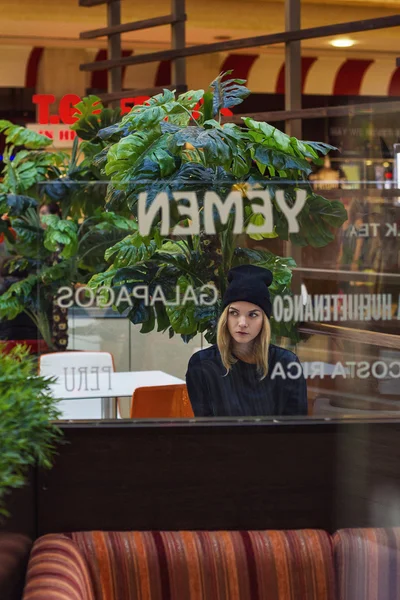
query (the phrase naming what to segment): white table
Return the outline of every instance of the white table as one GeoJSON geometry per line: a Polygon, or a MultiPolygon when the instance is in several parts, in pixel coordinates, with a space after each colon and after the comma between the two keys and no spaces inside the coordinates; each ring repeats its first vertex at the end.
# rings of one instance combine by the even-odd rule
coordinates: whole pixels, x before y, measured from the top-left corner
{"type": "MultiPolygon", "coordinates": [[[[98,399],[97,405],[91,407],[90,418],[117,418],[116,397],[122,397],[131,396],[136,388],[143,387],[181,384],[185,381],[161,371],[113,372],[86,372],[78,372],[78,368],[75,373],[70,373],[66,376],[58,376],[57,381],[49,386],[53,397],[63,399],[59,406],[65,413],[71,413],[71,405],[69,401],[73,400],[98,399]]],[[[81,414],[80,405],[76,404],[76,416],[70,415],[66,418],[86,418],[81,414]]]]}

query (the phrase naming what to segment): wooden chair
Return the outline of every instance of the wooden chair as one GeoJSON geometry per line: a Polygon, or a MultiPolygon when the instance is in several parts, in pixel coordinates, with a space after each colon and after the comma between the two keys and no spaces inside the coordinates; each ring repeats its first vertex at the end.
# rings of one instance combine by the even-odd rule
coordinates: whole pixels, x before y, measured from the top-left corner
{"type": "Polygon", "coordinates": [[[130,415],[131,418],[190,418],[194,417],[187,390],[186,384],[173,385],[142,387],[136,389],[133,394],[132,399],[130,415]]]}

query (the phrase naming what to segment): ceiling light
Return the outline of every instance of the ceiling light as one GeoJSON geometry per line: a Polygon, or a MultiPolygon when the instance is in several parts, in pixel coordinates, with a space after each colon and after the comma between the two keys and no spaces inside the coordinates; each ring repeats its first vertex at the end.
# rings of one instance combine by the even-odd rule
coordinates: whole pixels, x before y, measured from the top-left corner
{"type": "Polygon", "coordinates": [[[330,42],[331,45],[335,47],[341,48],[345,48],[353,46],[356,42],[354,40],[347,38],[338,38],[331,41],[330,42]]]}

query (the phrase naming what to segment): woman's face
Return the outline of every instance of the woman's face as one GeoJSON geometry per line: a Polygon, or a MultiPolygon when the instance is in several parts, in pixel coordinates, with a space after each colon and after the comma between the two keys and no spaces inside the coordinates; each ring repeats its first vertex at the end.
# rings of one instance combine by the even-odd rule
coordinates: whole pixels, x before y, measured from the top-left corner
{"type": "Polygon", "coordinates": [[[227,324],[229,332],[235,342],[241,344],[247,344],[256,338],[263,326],[263,312],[261,308],[254,304],[242,301],[232,303],[229,307],[227,324]]]}

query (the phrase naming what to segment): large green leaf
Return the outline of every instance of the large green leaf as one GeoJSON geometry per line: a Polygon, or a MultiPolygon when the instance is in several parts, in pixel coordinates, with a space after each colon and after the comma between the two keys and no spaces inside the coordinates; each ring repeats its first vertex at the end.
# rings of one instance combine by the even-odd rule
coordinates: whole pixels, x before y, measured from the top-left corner
{"type": "MultiPolygon", "coordinates": [[[[76,110],[72,117],[79,119],[83,118],[83,119],[93,115],[99,115],[102,109],[103,109],[103,105],[100,98],[94,95],[89,95],[73,106],[76,110]]],[[[77,120],[71,128],[76,130],[78,122],[77,120]]]]}
{"type": "Polygon", "coordinates": [[[31,297],[35,294],[38,281],[37,275],[31,275],[22,280],[12,284],[4,293],[0,295],[0,318],[5,319],[14,319],[19,314],[24,311],[31,302],[31,297]]]}
{"type": "Polygon", "coordinates": [[[170,326],[170,322],[166,308],[163,303],[157,302],[154,306],[156,314],[157,322],[157,332],[165,332],[170,326]]]}
{"type": "Polygon", "coordinates": [[[16,233],[16,238],[13,251],[28,258],[32,258],[38,260],[44,259],[48,257],[49,253],[43,246],[44,232],[41,226],[38,211],[34,208],[26,208],[24,214],[19,217],[11,217],[11,224],[16,233]]]}
{"type": "Polygon", "coordinates": [[[290,154],[295,154],[291,146],[291,138],[287,135],[268,123],[255,121],[249,117],[243,117],[243,120],[248,129],[247,135],[256,142],[265,146],[290,154]]]}
{"type": "Polygon", "coordinates": [[[128,236],[106,251],[105,258],[107,260],[113,259],[113,268],[120,268],[134,265],[135,263],[147,260],[153,255],[157,248],[156,241],[143,237],[137,232],[128,236]]]}
{"type": "Polygon", "coordinates": [[[307,142],[303,142],[303,143],[312,148],[312,149],[325,155],[332,150],[337,150],[337,148],[336,147],[329,144],[320,142],[312,141],[305,141],[307,142]]]}
{"type": "Polygon", "coordinates": [[[99,288],[104,287],[108,287],[106,288],[112,287],[114,277],[117,273],[118,269],[111,266],[106,270],[100,273],[93,275],[90,279],[86,285],[95,291],[99,288]]]}
{"type": "Polygon", "coordinates": [[[272,149],[304,159],[308,158],[315,162],[318,160],[318,152],[325,154],[329,151],[337,148],[326,144],[315,142],[305,142],[289,136],[270,124],[253,120],[249,117],[242,117],[248,131],[243,133],[244,137],[257,143],[272,149]]]}
{"type": "Polygon", "coordinates": [[[279,171],[293,170],[297,170],[307,174],[311,173],[312,169],[308,162],[306,160],[299,157],[293,156],[282,151],[266,147],[262,145],[254,145],[254,156],[255,160],[264,165],[268,166],[270,165],[279,171]]]}
{"type": "Polygon", "coordinates": [[[231,70],[219,74],[218,77],[209,85],[213,90],[213,116],[218,115],[221,109],[226,108],[230,108],[239,104],[242,103],[245,98],[250,95],[250,90],[243,85],[246,81],[241,79],[224,79],[233,72],[231,70]]]}
{"type": "Polygon", "coordinates": [[[146,334],[144,333],[149,333],[154,330],[155,326],[156,317],[155,310],[153,306],[147,306],[147,317],[145,321],[143,323],[140,332],[141,333],[146,334]]]}
{"type": "MultiPolygon", "coordinates": [[[[195,334],[197,331],[197,324],[194,316],[196,307],[193,301],[189,301],[184,304],[180,304],[176,306],[167,306],[166,311],[168,315],[170,323],[175,332],[179,334],[195,334]]],[[[191,283],[189,279],[182,275],[177,282],[181,295],[181,301],[183,301],[185,292],[191,283]]]]}
{"type": "Polygon", "coordinates": [[[170,146],[172,153],[178,153],[180,148],[184,148],[186,144],[190,144],[194,147],[201,150],[205,158],[206,164],[223,167],[226,171],[232,171],[235,176],[244,176],[250,170],[251,162],[250,154],[246,154],[243,141],[240,133],[240,129],[233,125],[226,127],[220,127],[218,123],[214,121],[208,121],[204,123],[205,127],[188,127],[181,130],[171,136],[170,146]]]}
{"type": "Polygon", "coordinates": [[[217,163],[228,168],[233,158],[232,152],[229,146],[225,141],[221,130],[213,128],[205,129],[202,127],[186,127],[172,136],[170,146],[173,152],[176,152],[179,147],[183,147],[188,143],[197,148],[202,148],[208,162],[211,159],[217,163]]]}
{"type": "Polygon", "coordinates": [[[4,184],[8,191],[15,193],[22,193],[33,188],[33,186],[45,180],[51,170],[61,164],[65,161],[65,156],[62,152],[32,151],[23,150],[18,152],[13,161],[5,159],[4,178],[4,184]]]}
{"type": "Polygon", "coordinates": [[[339,227],[347,220],[347,212],[342,203],[338,201],[330,201],[318,195],[312,193],[307,196],[306,204],[298,216],[298,220],[300,229],[299,233],[290,235],[290,240],[301,246],[324,247],[335,239],[335,235],[330,229],[334,227],[339,227]]]}
{"type": "Polygon", "coordinates": [[[101,130],[114,125],[121,120],[121,113],[120,108],[112,109],[104,108],[100,99],[94,95],[83,98],[80,102],[75,105],[76,111],[73,115],[77,120],[71,127],[82,140],[94,140],[98,135],[101,130]]]}
{"type": "Polygon", "coordinates": [[[136,231],[138,227],[136,221],[132,220],[131,218],[127,218],[123,216],[111,211],[101,212],[96,219],[92,219],[90,226],[93,231],[108,231],[112,229],[118,229],[122,231],[136,231]],[[99,221],[96,223],[95,221],[99,221]]]}
{"type": "Polygon", "coordinates": [[[43,215],[43,221],[47,227],[45,231],[44,244],[45,247],[52,252],[57,252],[61,250],[60,256],[64,258],[69,258],[76,254],[78,246],[77,225],[71,220],[64,220],[55,215],[43,215]]]}
{"type": "Polygon", "coordinates": [[[138,131],[122,139],[110,148],[105,169],[106,174],[111,176],[114,181],[131,181],[134,177],[146,159],[156,164],[160,171],[161,177],[167,176],[175,170],[175,162],[173,156],[167,151],[169,135],[161,137],[161,129],[155,128],[148,131],[138,131]]]}
{"type": "Polygon", "coordinates": [[[16,194],[5,194],[0,196],[0,209],[2,213],[8,213],[9,216],[17,216],[23,214],[29,208],[35,208],[38,206],[38,202],[33,198],[29,196],[20,195],[16,194]]]}
{"type": "Polygon", "coordinates": [[[145,101],[142,105],[137,105],[133,107],[129,114],[124,117],[122,121],[123,126],[128,125],[131,131],[134,130],[141,130],[148,131],[157,126],[177,105],[175,98],[175,94],[169,90],[164,90],[163,93],[157,95],[150,99],[145,101]]]}
{"type": "Polygon", "coordinates": [[[204,90],[197,90],[195,91],[191,90],[180,95],[179,96],[176,101],[176,105],[171,108],[168,112],[168,124],[183,126],[186,126],[192,118],[192,112],[194,108],[202,98],[204,94],[204,90]]]}
{"type": "Polygon", "coordinates": [[[307,199],[310,209],[310,214],[317,215],[323,220],[331,226],[338,228],[342,226],[348,217],[346,209],[340,201],[335,200],[331,201],[316,194],[311,194],[307,199]]]}
{"type": "Polygon", "coordinates": [[[15,146],[23,146],[29,149],[38,149],[47,147],[53,143],[51,139],[46,136],[39,134],[24,127],[16,125],[6,120],[0,120],[0,133],[4,133],[6,137],[6,144],[12,144],[15,146]]]}
{"type": "Polygon", "coordinates": [[[55,283],[60,284],[61,282],[65,284],[69,284],[73,278],[75,274],[72,269],[72,265],[68,260],[63,262],[58,262],[51,266],[46,266],[42,268],[38,274],[38,280],[41,284],[46,285],[54,284],[55,283]]]}

